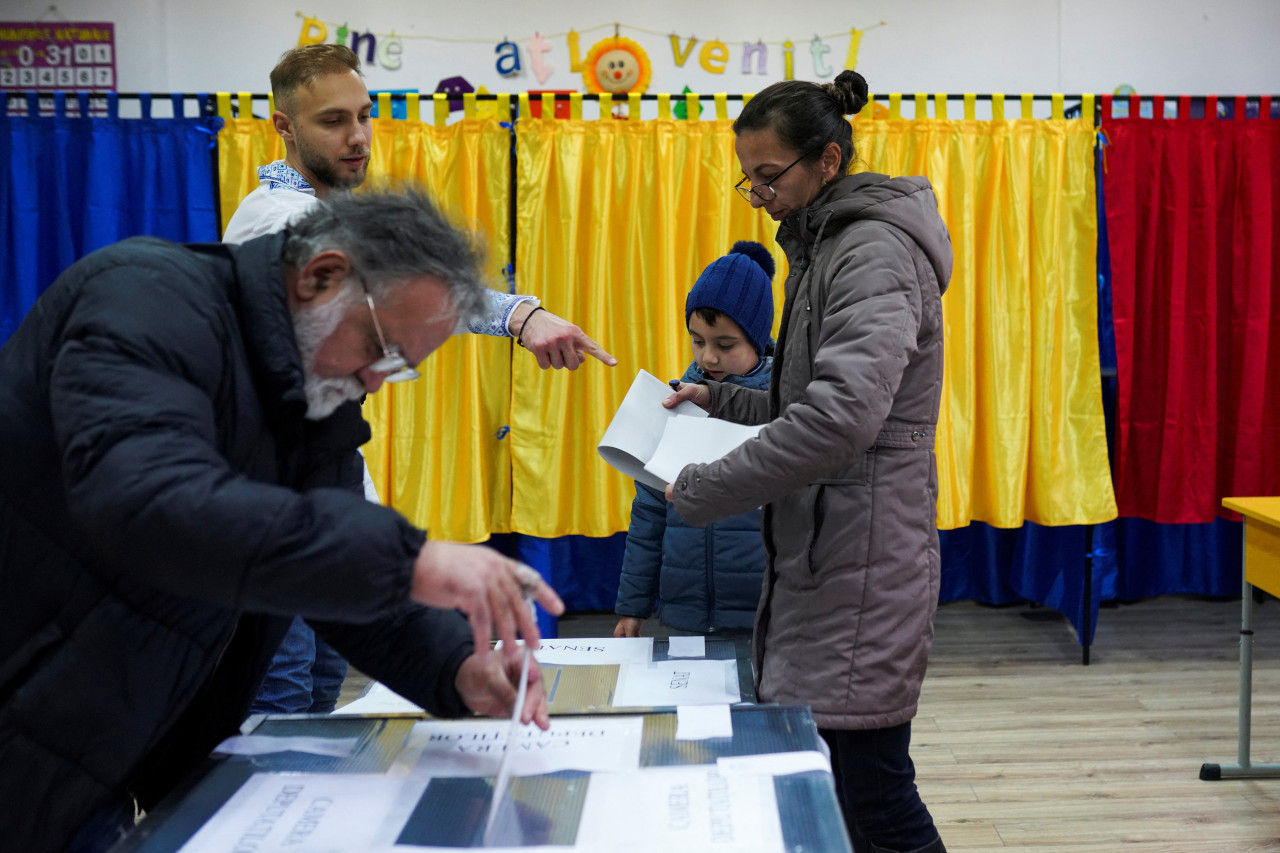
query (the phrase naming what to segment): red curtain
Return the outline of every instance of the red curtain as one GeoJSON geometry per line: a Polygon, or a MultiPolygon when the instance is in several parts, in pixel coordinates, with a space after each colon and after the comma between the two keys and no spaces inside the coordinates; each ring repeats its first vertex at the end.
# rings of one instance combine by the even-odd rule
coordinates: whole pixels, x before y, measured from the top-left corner
{"type": "Polygon", "coordinates": [[[1130,99],[1129,118],[1111,119],[1111,98],[1103,98],[1102,130],[1106,135],[1104,189],[1111,262],[1118,378],[1115,484],[1119,513],[1166,523],[1209,522],[1220,513],[1223,496],[1280,495],[1280,206],[1280,120],[1271,119],[1270,98],[1262,98],[1255,117],[1247,117],[1244,97],[1229,101],[1231,118],[1219,118],[1216,98],[1204,99],[1204,118],[1191,118],[1191,98],[1178,99],[1176,119],[1164,118],[1164,99],[1153,99],[1153,118],[1140,118],[1138,98],[1130,99]]]}

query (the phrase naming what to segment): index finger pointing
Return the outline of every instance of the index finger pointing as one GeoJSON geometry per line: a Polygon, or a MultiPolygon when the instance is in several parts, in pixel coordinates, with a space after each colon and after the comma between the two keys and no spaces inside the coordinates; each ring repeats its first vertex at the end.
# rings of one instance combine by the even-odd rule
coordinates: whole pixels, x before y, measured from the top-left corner
{"type": "Polygon", "coordinates": [[[587,354],[610,366],[615,366],[617,363],[617,359],[607,352],[596,342],[583,332],[582,339],[579,344],[579,348],[587,354]]]}

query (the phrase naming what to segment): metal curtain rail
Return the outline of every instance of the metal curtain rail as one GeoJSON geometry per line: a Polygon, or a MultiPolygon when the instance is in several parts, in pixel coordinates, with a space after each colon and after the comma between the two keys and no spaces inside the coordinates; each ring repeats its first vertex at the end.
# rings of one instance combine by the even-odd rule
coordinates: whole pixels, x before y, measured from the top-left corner
{"type": "MultiPolygon", "coordinates": [[[[872,100],[888,99],[892,93],[905,99],[920,96],[960,101],[972,97],[979,101],[989,101],[995,98],[1014,100],[1028,96],[1035,101],[1049,101],[1057,97],[1070,101],[1080,100],[1089,94],[1098,99],[1107,93],[1089,93],[1081,94],[1059,93],[1046,94],[1013,92],[1007,93],[968,93],[890,92],[873,91],[871,95],[872,100]]],[[[1280,94],[1237,94],[1138,94],[1111,94],[1115,101],[1126,101],[1136,96],[1144,104],[1158,98],[1173,102],[1185,96],[1194,101],[1214,98],[1220,101],[1231,101],[1242,97],[1248,101],[1256,101],[1262,98],[1280,99],[1280,94]]],[[[576,95],[587,101],[599,101],[600,95],[593,93],[546,92],[537,91],[529,93],[466,93],[481,101],[490,101],[502,98],[516,98],[521,94],[529,94],[531,98],[545,95],[559,101],[567,101],[576,95]]],[[[146,96],[158,100],[171,99],[177,95],[185,99],[213,98],[218,93],[213,91],[195,93],[191,92],[172,93],[168,92],[120,92],[114,93],[120,100],[136,100],[146,96]]],[[[722,96],[731,101],[739,101],[749,95],[740,93],[716,93],[708,92],[644,94],[638,96],[644,101],[655,101],[667,96],[673,100],[682,99],[691,94],[700,97],[722,96]]],[[[25,99],[32,93],[41,98],[52,98],[56,91],[16,90],[3,93],[9,99],[25,99]]],[[[105,100],[111,92],[87,92],[91,100],[105,100]]],[[[405,92],[388,93],[393,101],[403,101],[408,98],[405,92]]],[[[256,93],[243,93],[256,100],[267,100],[269,94],[256,93]]],[[[62,90],[62,94],[70,98],[82,94],[78,90],[62,90]]],[[[625,101],[631,94],[610,95],[615,102],[625,101]]],[[[436,93],[419,93],[420,100],[430,100],[436,93]]],[[[463,94],[443,93],[451,100],[461,99],[463,94]]],[[[234,92],[232,97],[239,97],[242,93],[234,92]]]]}

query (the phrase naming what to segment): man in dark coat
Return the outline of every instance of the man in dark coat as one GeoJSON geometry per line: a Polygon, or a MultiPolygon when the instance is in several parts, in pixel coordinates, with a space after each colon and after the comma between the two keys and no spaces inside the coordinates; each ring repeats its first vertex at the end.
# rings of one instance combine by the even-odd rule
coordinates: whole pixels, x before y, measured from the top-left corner
{"type": "MultiPolygon", "coordinates": [[[[481,300],[478,252],[424,197],[412,191],[333,198],[282,233],[234,245],[181,246],[149,238],[129,239],[77,261],[50,287],[0,353],[0,725],[0,846],[28,851],[64,850],[87,823],[150,807],[222,739],[237,732],[272,653],[293,615],[303,616],[353,664],[437,715],[511,713],[520,670],[518,657],[488,652],[491,627],[512,651],[517,632],[536,645],[538,629],[523,599],[527,592],[555,614],[563,605],[535,574],[487,548],[433,541],[392,510],[362,499],[357,447],[370,437],[357,401],[387,380],[404,380],[481,300]]],[[[523,720],[549,724],[537,667],[531,665],[523,720]]],[[[77,841],[102,846],[111,832],[77,841]]]]}

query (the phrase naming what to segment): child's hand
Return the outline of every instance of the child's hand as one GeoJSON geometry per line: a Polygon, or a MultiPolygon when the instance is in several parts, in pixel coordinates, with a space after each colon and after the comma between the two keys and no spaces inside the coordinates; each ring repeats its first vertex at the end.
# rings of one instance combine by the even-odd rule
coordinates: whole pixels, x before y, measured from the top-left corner
{"type": "Polygon", "coordinates": [[[640,631],[644,620],[632,617],[621,617],[612,635],[617,638],[636,638],[640,637],[640,631]]]}
{"type": "Polygon", "coordinates": [[[671,408],[686,400],[691,401],[705,411],[709,411],[711,402],[709,388],[705,385],[700,384],[679,382],[676,392],[663,401],[664,407],[671,408]]]}

